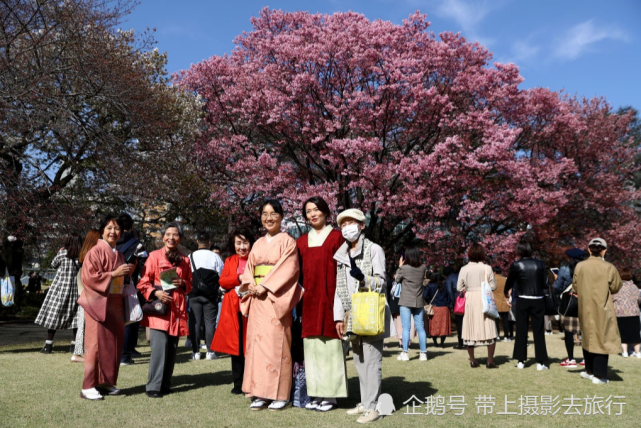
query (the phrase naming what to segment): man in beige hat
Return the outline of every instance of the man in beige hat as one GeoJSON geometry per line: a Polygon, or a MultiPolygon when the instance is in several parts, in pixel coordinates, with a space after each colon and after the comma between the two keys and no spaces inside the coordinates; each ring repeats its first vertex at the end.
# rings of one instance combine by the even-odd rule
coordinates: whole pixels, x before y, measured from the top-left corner
{"type": "Polygon", "coordinates": [[[385,254],[381,247],[364,237],[363,232],[366,218],[361,210],[349,208],[338,215],[337,222],[346,241],[333,256],[337,263],[337,282],[334,303],[334,318],[339,336],[350,340],[352,344],[354,362],[359,378],[361,402],[346,413],[350,415],[360,415],[356,422],[363,423],[373,422],[382,418],[376,409],[378,398],[381,394],[382,370],[382,355],[385,333],[375,336],[359,336],[351,332],[351,295],[362,289],[368,289],[380,293],[385,293],[386,280],[385,269],[385,254]],[[350,315],[345,319],[346,313],[350,315]]]}
{"type": "Polygon", "coordinates": [[[611,294],[617,293],[622,286],[622,281],[616,268],[611,263],[605,262],[604,257],[607,250],[607,242],[601,238],[594,238],[589,243],[590,258],[577,264],[575,270],[573,280],[573,291],[578,295],[578,311],[580,327],[582,335],[582,344],[585,361],[585,371],[581,372],[581,377],[591,380],[595,384],[608,384],[607,376],[608,354],[618,354],[621,348],[620,338],[615,311],[611,294]]]}

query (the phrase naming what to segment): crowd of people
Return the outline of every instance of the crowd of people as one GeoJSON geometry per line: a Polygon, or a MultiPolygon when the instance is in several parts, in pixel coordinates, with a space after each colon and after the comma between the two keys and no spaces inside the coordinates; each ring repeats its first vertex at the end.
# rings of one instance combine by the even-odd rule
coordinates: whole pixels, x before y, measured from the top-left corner
{"type": "Polygon", "coordinates": [[[180,338],[188,335],[194,361],[201,359],[201,341],[205,341],[206,359],[216,359],[217,353],[230,355],[234,394],[245,394],[250,400],[249,409],[280,411],[291,406],[299,373],[304,373],[308,399],[296,401],[303,408],[326,413],[338,407],[337,399],[348,397],[346,356],[351,348],[360,386],[360,403],[346,412],[362,424],[382,418],[376,407],[381,391],[384,338],[396,335],[401,349],[398,361],[410,361],[410,341],[418,334],[420,361],[428,361],[427,340],[430,336],[438,348],[451,335],[452,311],[458,336],[457,349],[467,349],[471,369],[481,366],[475,357],[475,347],[487,347],[486,368],[499,369],[494,359],[497,340],[514,341],[513,357],[519,370],[526,367],[530,321],[537,371],[550,368],[545,337],[551,289],[569,301],[560,320],[568,354],[561,367],[578,367],[573,350],[580,339],[586,368],[580,375],[596,384],[607,383],[608,354],[641,358],[639,305],[641,296],[628,267],[620,272],[604,259],[608,244],[601,238],[590,239],[587,253],[579,249],[567,250],[568,261],[554,274],[536,257],[529,239],[521,239],[516,249],[518,257],[505,276],[489,263],[486,248],[475,242],[467,250],[468,263],[459,269],[451,265],[439,270],[424,264],[418,247],[405,248],[396,268],[387,263],[382,247],[365,237],[366,216],[358,209],[347,209],[336,216],[336,228],[331,224],[332,212],[324,199],[312,196],[300,207],[310,230],[296,240],[281,229],[285,214],[279,200],[267,200],[260,206],[260,220],[267,234],[256,240],[251,232],[243,227],[230,232],[224,262],[206,231],[196,234],[198,249],[190,253],[182,247],[183,231],[179,223],[167,223],[161,232],[163,247],[148,254],[133,228],[133,220],[126,214],[105,217],[99,228],[88,232],[83,242],[79,234],[70,236],[51,264],[58,271],[35,322],[49,330],[42,353],[51,353],[56,329],[75,329],[71,361],[84,363],[84,377],[80,397],[94,401],[122,393],[117,386],[120,367],[134,363],[139,325],[145,327],[151,350],[146,395],[157,399],[172,392],[171,384],[180,338]],[[381,316],[376,327],[364,333],[362,315],[352,302],[362,292],[387,297],[369,302],[386,302],[370,311],[381,316]],[[124,322],[123,291],[129,284],[136,287],[144,317],[138,322],[124,322]]]}

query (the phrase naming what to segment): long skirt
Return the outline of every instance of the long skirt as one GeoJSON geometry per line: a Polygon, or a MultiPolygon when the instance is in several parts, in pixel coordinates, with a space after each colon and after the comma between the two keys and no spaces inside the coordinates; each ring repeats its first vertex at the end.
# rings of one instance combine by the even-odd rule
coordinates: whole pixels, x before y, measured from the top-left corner
{"type": "Polygon", "coordinates": [[[115,386],[117,382],[124,341],[124,324],[123,301],[121,295],[109,295],[107,303],[107,314],[104,322],[98,322],[85,312],[85,348],[84,363],[85,369],[83,385],[83,389],[90,389],[103,384],[115,386]]]}
{"type": "Polygon", "coordinates": [[[273,305],[267,296],[252,297],[248,314],[244,376],[242,389],[248,397],[255,397],[273,400],[289,400],[291,390],[293,365],[291,355],[292,336],[291,332],[292,320],[291,314],[279,320],[276,315],[273,305]]]}
{"type": "Polygon", "coordinates": [[[617,317],[617,321],[621,338],[621,342],[625,344],[637,344],[641,343],[640,325],[640,321],[639,317],[635,316],[631,316],[627,317],[617,317]]]}
{"type": "Polygon", "coordinates": [[[451,326],[450,311],[448,307],[437,307],[433,306],[434,314],[430,321],[429,326],[429,332],[431,337],[447,336],[451,336],[451,326]]]}
{"type": "Polygon", "coordinates": [[[339,339],[318,336],[303,339],[305,362],[305,368],[307,392],[310,397],[327,398],[348,397],[346,366],[343,351],[342,341],[339,339]]]}

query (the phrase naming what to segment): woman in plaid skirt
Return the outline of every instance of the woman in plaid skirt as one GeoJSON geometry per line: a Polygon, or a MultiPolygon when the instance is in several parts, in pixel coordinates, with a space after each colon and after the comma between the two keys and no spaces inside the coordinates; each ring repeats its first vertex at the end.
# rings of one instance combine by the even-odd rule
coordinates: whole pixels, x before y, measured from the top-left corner
{"type": "MultiPolygon", "coordinates": [[[[560,294],[572,285],[574,270],[577,264],[585,258],[585,252],[577,247],[566,251],[566,255],[569,259],[568,263],[560,268],[558,275],[555,275],[554,290],[560,294]]],[[[576,338],[580,333],[579,318],[570,316],[562,316],[562,321],[565,334],[565,344],[568,357],[558,365],[567,368],[577,368],[577,363],[574,357],[574,348],[576,344],[576,338]]],[[[585,362],[581,362],[580,365],[583,366],[585,362]]]]}
{"type": "MultiPolygon", "coordinates": [[[[75,338],[77,330],[77,302],[78,298],[77,275],[79,268],[78,257],[82,244],[82,238],[77,234],[72,234],[66,241],[64,245],[50,265],[57,270],[56,275],[47,293],[43,304],[36,319],[35,323],[48,329],[47,339],[41,352],[49,355],[52,351],[53,340],[57,329],[73,329],[73,337],[75,338]]],[[[71,341],[71,353],[75,347],[75,343],[71,341]]]]}

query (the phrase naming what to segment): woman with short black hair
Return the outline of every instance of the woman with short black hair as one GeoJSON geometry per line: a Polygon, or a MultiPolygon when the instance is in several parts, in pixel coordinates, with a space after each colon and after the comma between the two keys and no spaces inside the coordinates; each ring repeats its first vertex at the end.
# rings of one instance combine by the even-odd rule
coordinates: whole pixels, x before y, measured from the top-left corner
{"type": "MultiPolygon", "coordinates": [[[[51,353],[56,330],[73,329],[73,337],[75,338],[78,326],[77,313],[78,303],[77,274],[79,269],[78,256],[83,242],[80,235],[74,233],[66,238],[65,243],[51,263],[51,267],[57,269],[56,275],[49,289],[46,294],[45,299],[36,319],[35,323],[48,329],[47,338],[41,352],[47,354],[51,353]]],[[[75,346],[75,339],[71,344],[71,352],[73,353],[75,346]]]]}
{"type": "Polygon", "coordinates": [[[247,228],[236,228],[229,236],[226,250],[229,256],[225,260],[222,273],[219,280],[220,287],[225,293],[223,298],[219,324],[216,329],[212,346],[213,351],[230,355],[231,363],[233,387],[231,391],[232,394],[239,395],[243,393],[242,387],[244,375],[245,357],[245,347],[247,332],[247,318],[241,314],[238,288],[241,284],[240,277],[244,272],[249,255],[254,242],[253,234],[247,228]]]}
{"type": "Polygon", "coordinates": [[[150,327],[150,343],[151,351],[148,381],[146,387],[146,395],[151,398],[160,398],[164,395],[171,393],[171,378],[173,374],[179,338],[188,335],[187,310],[186,296],[192,290],[192,274],[189,258],[182,254],[178,248],[183,236],[182,228],[176,222],[170,222],[164,226],[162,233],[164,247],[150,253],[143,270],[142,275],[137,287],[147,300],[160,303],[166,308],[164,313],[146,313],[140,325],[150,327]],[[162,285],[161,278],[162,273],[171,269],[175,269],[170,283],[176,288],[170,289],[162,285]]]}
{"type": "Polygon", "coordinates": [[[525,239],[521,239],[517,245],[516,251],[520,259],[514,262],[510,268],[504,291],[505,297],[514,288],[518,296],[518,303],[516,307],[516,336],[513,354],[513,358],[517,360],[517,369],[523,369],[527,356],[527,341],[529,326],[529,319],[532,318],[532,328],[535,347],[535,357],[539,371],[548,369],[548,357],[544,334],[544,324],[545,306],[544,291],[548,286],[548,275],[546,264],[542,261],[532,257],[533,251],[531,244],[525,239]]]}

